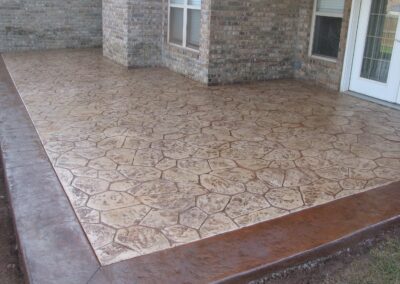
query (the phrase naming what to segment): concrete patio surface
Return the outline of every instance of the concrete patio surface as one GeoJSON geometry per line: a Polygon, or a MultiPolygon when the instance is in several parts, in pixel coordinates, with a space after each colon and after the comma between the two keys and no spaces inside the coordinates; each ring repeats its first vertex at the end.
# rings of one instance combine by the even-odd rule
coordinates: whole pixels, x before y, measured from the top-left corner
{"type": "Polygon", "coordinates": [[[57,174],[81,224],[101,264],[106,265],[148,254],[218,235],[309,208],[400,180],[400,112],[386,107],[291,80],[283,80],[241,85],[207,87],[162,68],[134,69],[128,70],[102,58],[100,50],[63,50],[45,52],[11,53],[3,55],[7,66],[57,174]]]}

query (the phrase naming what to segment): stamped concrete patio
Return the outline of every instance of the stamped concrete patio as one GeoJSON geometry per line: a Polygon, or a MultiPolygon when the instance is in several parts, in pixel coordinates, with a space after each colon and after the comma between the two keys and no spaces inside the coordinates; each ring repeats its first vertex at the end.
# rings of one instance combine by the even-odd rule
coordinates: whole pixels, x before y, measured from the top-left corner
{"type": "Polygon", "coordinates": [[[5,54],[4,59],[66,193],[101,263],[105,265],[231,231],[386,184],[400,179],[400,112],[352,97],[330,92],[297,81],[287,80],[239,85],[207,87],[162,68],[128,70],[104,59],[99,50],[66,50],[55,51],[5,54]]]}

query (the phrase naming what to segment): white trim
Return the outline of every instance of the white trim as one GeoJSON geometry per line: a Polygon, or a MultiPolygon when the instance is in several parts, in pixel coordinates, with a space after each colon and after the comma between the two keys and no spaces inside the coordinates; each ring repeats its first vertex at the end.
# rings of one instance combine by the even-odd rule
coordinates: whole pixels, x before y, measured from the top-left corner
{"type": "Polygon", "coordinates": [[[340,92],[344,92],[349,90],[354,55],[358,26],[359,17],[360,13],[362,0],[352,0],[351,14],[350,15],[348,31],[346,43],[345,54],[343,64],[342,76],[340,86],[340,92]]]}
{"type": "MultiPolygon", "coordinates": [[[[183,43],[183,47],[187,47],[187,13],[188,15],[187,10],[188,12],[187,4],[186,4],[184,8],[183,19],[183,38],[182,36],[183,43]]],[[[188,0],[185,0],[185,3],[187,3],[187,1],[188,0]]]]}
{"type": "Polygon", "coordinates": [[[316,14],[317,4],[317,0],[314,0],[313,11],[311,26],[311,29],[309,43],[309,50],[308,54],[311,58],[312,54],[312,51],[314,39],[315,26],[316,14]]]}
{"type": "Polygon", "coordinates": [[[311,26],[311,29],[309,43],[309,48],[308,53],[309,57],[320,60],[322,60],[330,62],[337,62],[337,58],[329,57],[321,55],[315,54],[313,54],[313,47],[315,32],[315,27],[316,17],[319,16],[342,18],[343,20],[343,13],[339,13],[319,12],[317,10],[317,1],[319,0],[314,0],[313,11],[311,26]]]}
{"type": "MultiPolygon", "coordinates": [[[[397,32],[395,36],[395,47],[394,47],[395,49],[397,45],[399,49],[400,47],[400,17],[398,20],[398,25],[397,32]]],[[[399,79],[398,85],[397,98],[396,103],[399,104],[400,104],[400,81],[399,79]]],[[[393,58],[392,59],[393,61],[393,58]]]]}
{"type": "Polygon", "coordinates": [[[399,85],[397,97],[397,104],[400,104],[400,83],[399,85]]]}
{"type": "MultiPolygon", "coordinates": [[[[361,75],[361,70],[363,62],[363,55],[365,52],[365,46],[368,32],[367,29],[369,24],[371,12],[371,4],[372,0],[362,0],[356,23],[358,27],[357,31],[354,36],[355,43],[352,49],[348,49],[352,56],[351,62],[347,57],[344,66],[347,69],[342,71],[342,77],[346,79],[341,85],[340,89],[345,91],[347,89],[390,102],[397,102],[400,82],[397,75],[400,71],[400,65],[392,63],[400,61],[400,50],[396,44],[394,45],[391,62],[388,75],[386,82],[381,82],[373,79],[365,78],[361,75]],[[350,68],[350,75],[347,73],[350,68]]],[[[396,31],[400,37],[400,25],[398,22],[396,31]]]]}
{"type": "Polygon", "coordinates": [[[365,100],[381,105],[392,108],[398,110],[400,110],[400,105],[398,104],[385,101],[372,97],[351,91],[346,91],[342,94],[348,95],[359,98],[365,100]]]}
{"type": "Polygon", "coordinates": [[[323,12],[319,12],[315,10],[315,16],[323,16],[330,17],[343,18],[343,13],[335,13],[323,12]]]}
{"type": "Polygon", "coordinates": [[[177,48],[188,50],[192,52],[198,53],[200,52],[199,49],[194,49],[190,47],[186,46],[186,47],[183,46],[172,42],[168,42],[169,45],[172,46],[176,47],[177,48]]]}
{"type": "Polygon", "coordinates": [[[319,60],[326,61],[332,63],[337,63],[338,61],[338,59],[336,58],[326,56],[316,55],[310,55],[310,58],[319,60]]]}
{"type": "Polygon", "coordinates": [[[168,19],[167,30],[168,28],[167,37],[167,43],[170,45],[175,46],[181,48],[187,49],[192,51],[199,52],[199,50],[191,47],[187,46],[187,20],[188,10],[197,10],[201,11],[201,5],[200,7],[188,4],[188,0],[184,0],[184,4],[172,4],[170,0],[168,2],[168,19]],[[183,30],[182,41],[182,45],[175,43],[171,42],[170,39],[170,15],[171,7],[174,8],[179,8],[183,9],[183,30]]]}
{"type": "MultiPolygon", "coordinates": [[[[170,0],[168,2],[168,8],[167,6],[168,14],[167,30],[167,42],[169,45],[170,41],[170,25],[169,27],[170,23],[170,0]]],[[[165,25],[162,26],[165,28],[165,25]]]]}

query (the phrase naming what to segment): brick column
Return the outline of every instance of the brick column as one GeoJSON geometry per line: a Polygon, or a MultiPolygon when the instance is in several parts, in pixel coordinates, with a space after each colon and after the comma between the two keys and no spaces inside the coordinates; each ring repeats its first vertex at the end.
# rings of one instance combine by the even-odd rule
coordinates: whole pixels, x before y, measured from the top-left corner
{"type": "Polygon", "coordinates": [[[127,67],[138,67],[157,66],[161,64],[162,30],[162,23],[163,19],[162,10],[162,0],[103,0],[103,52],[105,56],[127,67]]]}

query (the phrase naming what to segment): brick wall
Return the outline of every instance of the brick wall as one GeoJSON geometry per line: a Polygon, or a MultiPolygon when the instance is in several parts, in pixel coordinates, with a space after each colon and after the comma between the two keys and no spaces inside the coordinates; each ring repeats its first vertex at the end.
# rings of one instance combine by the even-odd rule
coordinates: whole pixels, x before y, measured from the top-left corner
{"type": "Polygon", "coordinates": [[[336,63],[313,59],[308,56],[308,50],[310,37],[313,0],[249,0],[245,1],[233,0],[203,0],[201,23],[201,44],[198,52],[170,45],[167,41],[168,29],[168,0],[18,0],[3,0],[0,6],[0,51],[15,50],[60,48],[101,46],[103,38],[104,55],[126,66],[166,66],[171,69],[203,83],[216,84],[284,78],[295,78],[308,80],[333,89],[338,89],[341,76],[351,1],[347,0],[341,36],[339,58],[336,63]]]}
{"type": "Polygon", "coordinates": [[[314,0],[298,0],[298,18],[296,43],[295,46],[295,78],[311,81],[318,85],[335,90],[339,90],[342,73],[346,44],[350,15],[351,6],[352,0],[345,0],[345,8],[342,25],[338,58],[336,62],[331,62],[319,59],[314,59],[309,56],[309,48],[314,0]]]}
{"type": "Polygon", "coordinates": [[[339,54],[337,62],[331,62],[312,58],[308,55],[314,0],[250,0],[246,1],[226,0],[213,1],[212,5],[209,69],[209,83],[213,84],[252,81],[280,78],[294,78],[306,80],[331,89],[338,90],[340,85],[351,6],[351,0],[346,0],[341,35],[339,54]]]}
{"type": "Polygon", "coordinates": [[[329,88],[338,89],[341,76],[351,1],[347,0],[342,28],[339,57],[338,62],[331,62],[310,58],[308,54],[314,0],[249,0],[245,1],[233,0],[203,0],[201,22],[201,41],[199,51],[188,50],[168,43],[168,0],[104,0],[104,54],[127,66],[154,66],[161,65],[201,82],[211,84],[220,84],[286,78],[294,78],[308,80],[329,88]]]}
{"type": "Polygon", "coordinates": [[[209,10],[211,0],[204,0],[202,5],[202,36],[201,45],[198,51],[189,50],[168,44],[168,0],[103,0],[103,31],[104,35],[103,50],[105,56],[125,66],[132,67],[159,66],[166,66],[175,71],[200,82],[207,83],[208,78],[207,73],[208,69],[209,21],[210,16],[209,10]]]}
{"type": "Polygon", "coordinates": [[[295,18],[297,11],[296,1],[290,0],[250,0],[246,1],[226,0],[213,1],[212,8],[211,25],[209,82],[212,84],[250,81],[293,77],[292,63],[294,54],[295,18]]]}
{"type": "Polygon", "coordinates": [[[0,52],[15,50],[49,49],[58,48],[67,48],[90,47],[101,46],[102,36],[101,0],[0,0],[0,52]]]}
{"type": "Polygon", "coordinates": [[[201,23],[201,37],[199,50],[195,51],[168,44],[168,0],[164,0],[163,7],[163,29],[162,33],[163,43],[162,61],[165,66],[175,71],[193,79],[204,83],[208,83],[209,48],[210,40],[210,9],[212,0],[202,0],[201,23]]]}
{"type": "Polygon", "coordinates": [[[163,13],[163,0],[103,0],[103,52],[105,56],[125,66],[134,67],[157,66],[161,64],[162,33],[163,13]]]}
{"type": "Polygon", "coordinates": [[[128,0],[103,0],[103,4],[102,6],[103,10],[102,14],[103,20],[103,55],[125,66],[128,66],[128,0]]]}
{"type": "Polygon", "coordinates": [[[251,0],[245,1],[223,0],[214,1],[208,0],[203,0],[202,6],[201,45],[198,53],[168,44],[167,38],[168,24],[168,0],[164,3],[163,58],[164,65],[175,71],[186,75],[196,80],[210,84],[219,84],[280,78],[290,78],[294,76],[293,61],[294,57],[295,17],[297,13],[297,5],[293,5],[293,0],[267,0],[251,0]]]}
{"type": "Polygon", "coordinates": [[[162,39],[161,35],[163,19],[162,6],[163,8],[163,0],[129,0],[128,19],[129,19],[128,30],[128,65],[132,67],[157,66],[161,64],[161,57],[162,39]]]}
{"type": "Polygon", "coordinates": [[[310,58],[308,53],[313,5],[314,0],[249,0],[245,1],[233,0],[203,0],[202,7],[201,42],[199,52],[185,49],[171,45],[167,42],[168,30],[168,0],[3,0],[0,5],[0,51],[37,49],[91,47],[103,45],[104,55],[126,66],[166,66],[171,69],[203,83],[216,84],[284,78],[295,78],[308,80],[329,88],[338,89],[341,76],[351,4],[351,0],[347,0],[342,28],[339,57],[338,62],[331,62],[310,58]]]}

